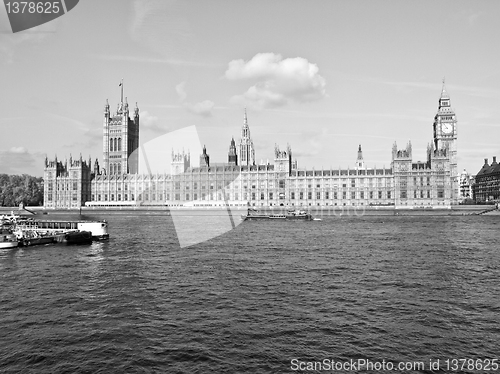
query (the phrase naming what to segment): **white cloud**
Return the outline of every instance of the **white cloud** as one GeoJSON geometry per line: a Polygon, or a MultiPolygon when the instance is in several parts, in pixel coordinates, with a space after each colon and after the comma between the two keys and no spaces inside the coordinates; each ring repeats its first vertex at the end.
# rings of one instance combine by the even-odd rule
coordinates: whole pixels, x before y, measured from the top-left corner
{"type": "Polygon", "coordinates": [[[157,116],[150,115],[148,111],[140,111],[139,114],[140,127],[148,129],[159,132],[163,132],[167,130],[166,129],[161,127],[159,123],[158,118],[157,116]]]}
{"type": "Polygon", "coordinates": [[[186,107],[189,112],[205,117],[213,116],[212,115],[212,110],[214,106],[213,102],[209,100],[207,100],[194,104],[187,104],[186,102],[186,107]]]}
{"type": "Polygon", "coordinates": [[[185,100],[187,96],[187,94],[185,90],[185,82],[182,82],[175,86],[175,88],[181,102],[185,100]]]}
{"type": "Polygon", "coordinates": [[[10,153],[14,153],[18,154],[27,153],[27,150],[23,147],[11,147],[9,151],[10,153]]]}
{"type": "Polygon", "coordinates": [[[184,81],[175,86],[176,91],[179,97],[179,100],[188,112],[204,117],[208,117],[212,116],[212,110],[214,106],[214,102],[207,100],[194,104],[185,101],[187,97],[187,93],[185,88],[186,84],[184,81]]]}
{"type": "Polygon", "coordinates": [[[244,94],[232,97],[230,102],[246,104],[257,109],[272,108],[287,105],[290,101],[301,102],[309,102],[319,100],[326,96],[325,88],[326,84],[325,79],[319,74],[319,70],[316,64],[311,63],[306,59],[300,57],[283,59],[282,55],[271,53],[259,53],[246,63],[243,59],[231,61],[224,76],[229,80],[251,80],[255,82],[244,94]]]}
{"type": "Polygon", "coordinates": [[[136,31],[143,26],[145,20],[150,14],[154,13],[157,4],[153,2],[149,2],[139,1],[136,0],[133,4],[133,19],[131,23],[131,30],[132,36],[136,36],[136,31]]]}

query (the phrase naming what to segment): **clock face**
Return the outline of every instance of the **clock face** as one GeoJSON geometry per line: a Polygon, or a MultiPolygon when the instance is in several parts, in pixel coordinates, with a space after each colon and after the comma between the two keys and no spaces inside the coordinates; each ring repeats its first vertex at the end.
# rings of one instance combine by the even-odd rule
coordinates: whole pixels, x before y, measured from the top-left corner
{"type": "Polygon", "coordinates": [[[442,126],[442,130],[444,134],[451,134],[453,131],[453,124],[449,123],[443,123],[442,126]]]}

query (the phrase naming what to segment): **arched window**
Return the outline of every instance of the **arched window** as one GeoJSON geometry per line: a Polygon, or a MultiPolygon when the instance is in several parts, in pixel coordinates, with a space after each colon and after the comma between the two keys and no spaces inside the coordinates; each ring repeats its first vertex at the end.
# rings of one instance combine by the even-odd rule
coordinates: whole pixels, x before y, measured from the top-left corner
{"type": "Polygon", "coordinates": [[[114,151],[117,151],[117,138],[114,138],[114,151]]]}
{"type": "Polygon", "coordinates": [[[121,164],[117,164],[117,174],[121,174],[121,164]]]}
{"type": "Polygon", "coordinates": [[[113,151],[113,139],[111,138],[109,142],[110,142],[109,145],[110,152],[111,151],[113,151]]]}
{"type": "Polygon", "coordinates": [[[118,138],[118,151],[121,151],[121,138],[118,138]]]}

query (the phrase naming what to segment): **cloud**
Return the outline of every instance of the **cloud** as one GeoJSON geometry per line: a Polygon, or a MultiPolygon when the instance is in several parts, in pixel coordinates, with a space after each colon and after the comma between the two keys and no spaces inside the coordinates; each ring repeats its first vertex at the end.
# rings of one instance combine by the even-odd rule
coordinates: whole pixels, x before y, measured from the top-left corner
{"type": "Polygon", "coordinates": [[[187,94],[185,88],[185,82],[182,82],[175,86],[175,88],[181,102],[185,100],[187,96],[187,94]]]}
{"type": "Polygon", "coordinates": [[[186,84],[184,81],[175,86],[176,91],[179,97],[179,100],[187,111],[194,114],[199,115],[203,117],[212,117],[212,110],[214,107],[214,102],[207,100],[194,104],[185,101],[187,97],[187,93],[185,88],[186,84]]]}
{"type": "Polygon", "coordinates": [[[194,104],[186,104],[186,107],[189,112],[205,117],[209,117],[212,116],[212,110],[214,106],[213,102],[209,100],[207,100],[194,104]]]}
{"type": "Polygon", "coordinates": [[[154,1],[150,2],[139,1],[135,0],[133,4],[133,19],[131,25],[131,32],[133,36],[137,36],[136,35],[137,30],[143,26],[145,20],[149,15],[154,14],[154,10],[158,5],[154,1]]]}
{"type": "Polygon", "coordinates": [[[158,117],[156,116],[150,115],[148,111],[140,111],[139,114],[140,127],[143,128],[151,130],[157,132],[163,132],[167,131],[167,129],[162,127],[159,123],[158,117]]]}
{"type": "Polygon", "coordinates": [[[230,102],[245,104],[256,109],[273,108],[287,105],[292,101],[301,103],[306,102],[316,101],[326,97],[326,81],[319,73],[317,65],[310,62],[306,59],[300,57],[283,59],[282,55],[271,53],[259,53],[247,62],[241,59],[231,61],[225,74],[226,79],[233,81],[240,80],[248,80],[256,82],[244,94],[233,96],[230,102]]]}
{"type": "Polygon", "coordinates": [[[15,153],[20,154],[27,153],[27,150],[23,147],[11,147],[9,151],[11,153],[15,153]]]}
{"type": "Polygon", "coordinates": [[[33,154],[20,145],[19,147],[12,147],[6,151],[0,151],[0,173],[11,174],[20,174],[41,175],[43,159],[44,156],[40,154],[33,154]]]}

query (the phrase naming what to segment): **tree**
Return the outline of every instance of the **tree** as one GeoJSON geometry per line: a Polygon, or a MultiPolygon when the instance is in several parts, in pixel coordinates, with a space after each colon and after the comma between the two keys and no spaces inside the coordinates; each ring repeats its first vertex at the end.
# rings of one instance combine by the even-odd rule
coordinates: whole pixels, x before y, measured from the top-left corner
{"type": "Polygon", "coordinates": [[[17,206],[21,203],[28,205],[43,205],[43,179],[35,177],[26,174],[20,175],[14,175],[0,174],[0,206],[11,206],[9,207],[17,206]]]}

